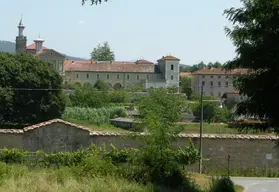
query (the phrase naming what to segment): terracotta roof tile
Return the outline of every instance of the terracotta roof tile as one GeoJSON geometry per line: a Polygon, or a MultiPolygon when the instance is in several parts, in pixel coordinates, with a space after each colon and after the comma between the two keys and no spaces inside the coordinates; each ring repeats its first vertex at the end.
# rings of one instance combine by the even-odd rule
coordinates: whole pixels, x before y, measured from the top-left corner
{"type": "Polygon", "coordinates": [[[39,56],[43,54],[48,52],[48,50],[44,50],[34,55],[35,56],[39,56]]]}
{"type": "Polygon", "coordinates": [[[96,62],[86,61],[72,61],[66,60],[64,63],[65,71],[85,71],[104,72],[128,72],[149,73],[153,73],[157,72],[157,66],[153,64],[138,65],[134,62],[128,63],[122,64],[124,63],[119,64],[114,62],[110,63],[105,63],[97,64],[96,62]]]}
{"type": "MultiPolygon", "coordinates": [[[[36,44],[34,43],[30,45],[25,48],[25,49],[30,50],[35,50],[36,48],[36,44]]],[[[43,50],[47,50],[49,48],[47,48],[43,46],[43,50]]]]}
{"type": "Polygon", "coordinates": [[[192,73],[192,74],[196,75],[200,74],[207,75],[234,75],[247,73],[249,71],[246,69],[240,69],[228,70],[221,68],[203,68],[199,70],[192,73]]]}
{"type": "Polygon", "coordinates": [[[155,63],[145,60],[141,59],[139,60],[138,60],[134,63],[139,64],[153,64],[155,63]]]}
{"type": "Polygon", "coordinates": [[[71,126],[72,127],[74,127],[80,129],[85,130],[90,132],[90,129],[88,129],[82,126],[79,126],[75,124],[65,121],[64,121],[60,119],[55,119],[51,120],[37,124],[33,125],[23,128],[23,130],[24,132],[39,128],[44,127],[44,126],[56,123],[60,123],[71,126]]]}
{"type": "Polygon", "coordinates": [[[172,56],[164,56],[160,59],[158,60],[181,60],[177,58],[172,56]]]}

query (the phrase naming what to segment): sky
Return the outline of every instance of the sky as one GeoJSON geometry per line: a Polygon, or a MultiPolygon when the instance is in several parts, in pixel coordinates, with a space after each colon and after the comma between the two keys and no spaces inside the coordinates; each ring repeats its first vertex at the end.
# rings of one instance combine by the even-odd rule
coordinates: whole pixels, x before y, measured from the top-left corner
{"type": "Polygon", "coordinates": [[[224,26],[231,26],[228,20],[223,15],[223,11],[228,8],[241,6],[240,0],[229,0],[231,1],[217,0],[212,1],[204,0],[197,0],[193,1],[187,0],[112,0],[97,6],[81,5],[81,0],[11,0],[0,2],[0,24],[1,28],[0,35],[0,40],[10,41],[14,42],[18,32],[17,26],[22,14],[23,18],[23,22],[26,27],[24,33],[27,36],[28,44],[32,44],[34,39],[38,38],[39,34],[41,38],[45,39],[44,46],[48,47],[71,56],[89,58],[91,50],[100,43],[107,41],[113,50],[118,61],[128,61],[140,59],[145,59],[153,62],[165,55],[171,55],[180,58],[182,64],[192,65],[204,61],[205,63],[218,61],[225,62],[231,59],[235,56],[235,48],[229,38],[224,34],[224,26]]]}

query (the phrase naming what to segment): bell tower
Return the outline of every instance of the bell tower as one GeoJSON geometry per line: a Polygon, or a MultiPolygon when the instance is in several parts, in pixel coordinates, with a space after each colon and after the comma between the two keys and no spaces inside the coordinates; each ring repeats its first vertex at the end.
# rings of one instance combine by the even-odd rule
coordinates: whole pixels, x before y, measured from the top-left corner
{"type": "Polygon", "coordinates": [[[18,36],[16,38],[16,53],[24,53],[25,51],[26,46],[27,42],[27,37],[23,35],[23,30],[24,32],[25,26],[23,24],[22,20],[22,16],[18,26],[18,36]]]}

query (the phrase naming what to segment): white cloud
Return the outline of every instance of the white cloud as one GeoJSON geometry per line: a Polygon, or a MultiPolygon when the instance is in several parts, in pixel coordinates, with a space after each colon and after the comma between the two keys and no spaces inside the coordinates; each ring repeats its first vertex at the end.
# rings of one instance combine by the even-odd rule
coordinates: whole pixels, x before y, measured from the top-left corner
{"type": "Polygon", "coordinates": [[[82,24],[80,25],[85,24],[85,21],[83,20],[78,20],[78,24],[82,24]]]}

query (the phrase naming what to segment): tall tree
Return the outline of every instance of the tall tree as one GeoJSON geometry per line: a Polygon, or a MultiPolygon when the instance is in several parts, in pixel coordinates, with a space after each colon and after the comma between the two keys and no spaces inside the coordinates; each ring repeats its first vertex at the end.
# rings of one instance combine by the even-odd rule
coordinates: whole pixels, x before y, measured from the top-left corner
{"type": "Polygon", "coordinates": [[[279,25],[278,21],[279,15],[279,0],[242,0],[243,7],[239,8],[232,8],[225,10],[224,14],[233,25],[232,28],[225,28],[226,33],[233,42],[236,47],[237,56],[225,66],[229,69],[240,68],[249,69],[248,73],[237,78],[236,77],[235,86],[240,92],[240,94],[244,94],[248,96],[248,99],[237,106],[237,114],[245,114],[268,119],[272,125],[279,127],[279,119],[277,113],[279,106],[279,64],[279,58],[278,54],[279,48],[279,25]]]}
{"type": "Polygon", "coordinates": [[[109,42],[104,42],[103,45],[99,44],[95,47],[91,53],[91,59],[97,61],[113,61],[115,60],[115,56],[113,51],[111,51],[111,49],[108,43],[109,42]]]}
{"type": "Polygon", "coordinates": [[[191,80],[191,78],[189,77],[180,77],[180,83],[179,81],[180,85],[180,88],[181,92],[186,94],[188,99],[189,97],[190,99],[190,97],[192,93],[191,80]]]}
{"type": "Polygon", "coordinates": [[[61,117],[65,107],[65,96],[62,91],[62,78],[55,70],[46,63],[38,59],[31,55],[23,54],[16,54],[0,53],[0,126],[16,125],[23,126],[61,117]]]}

